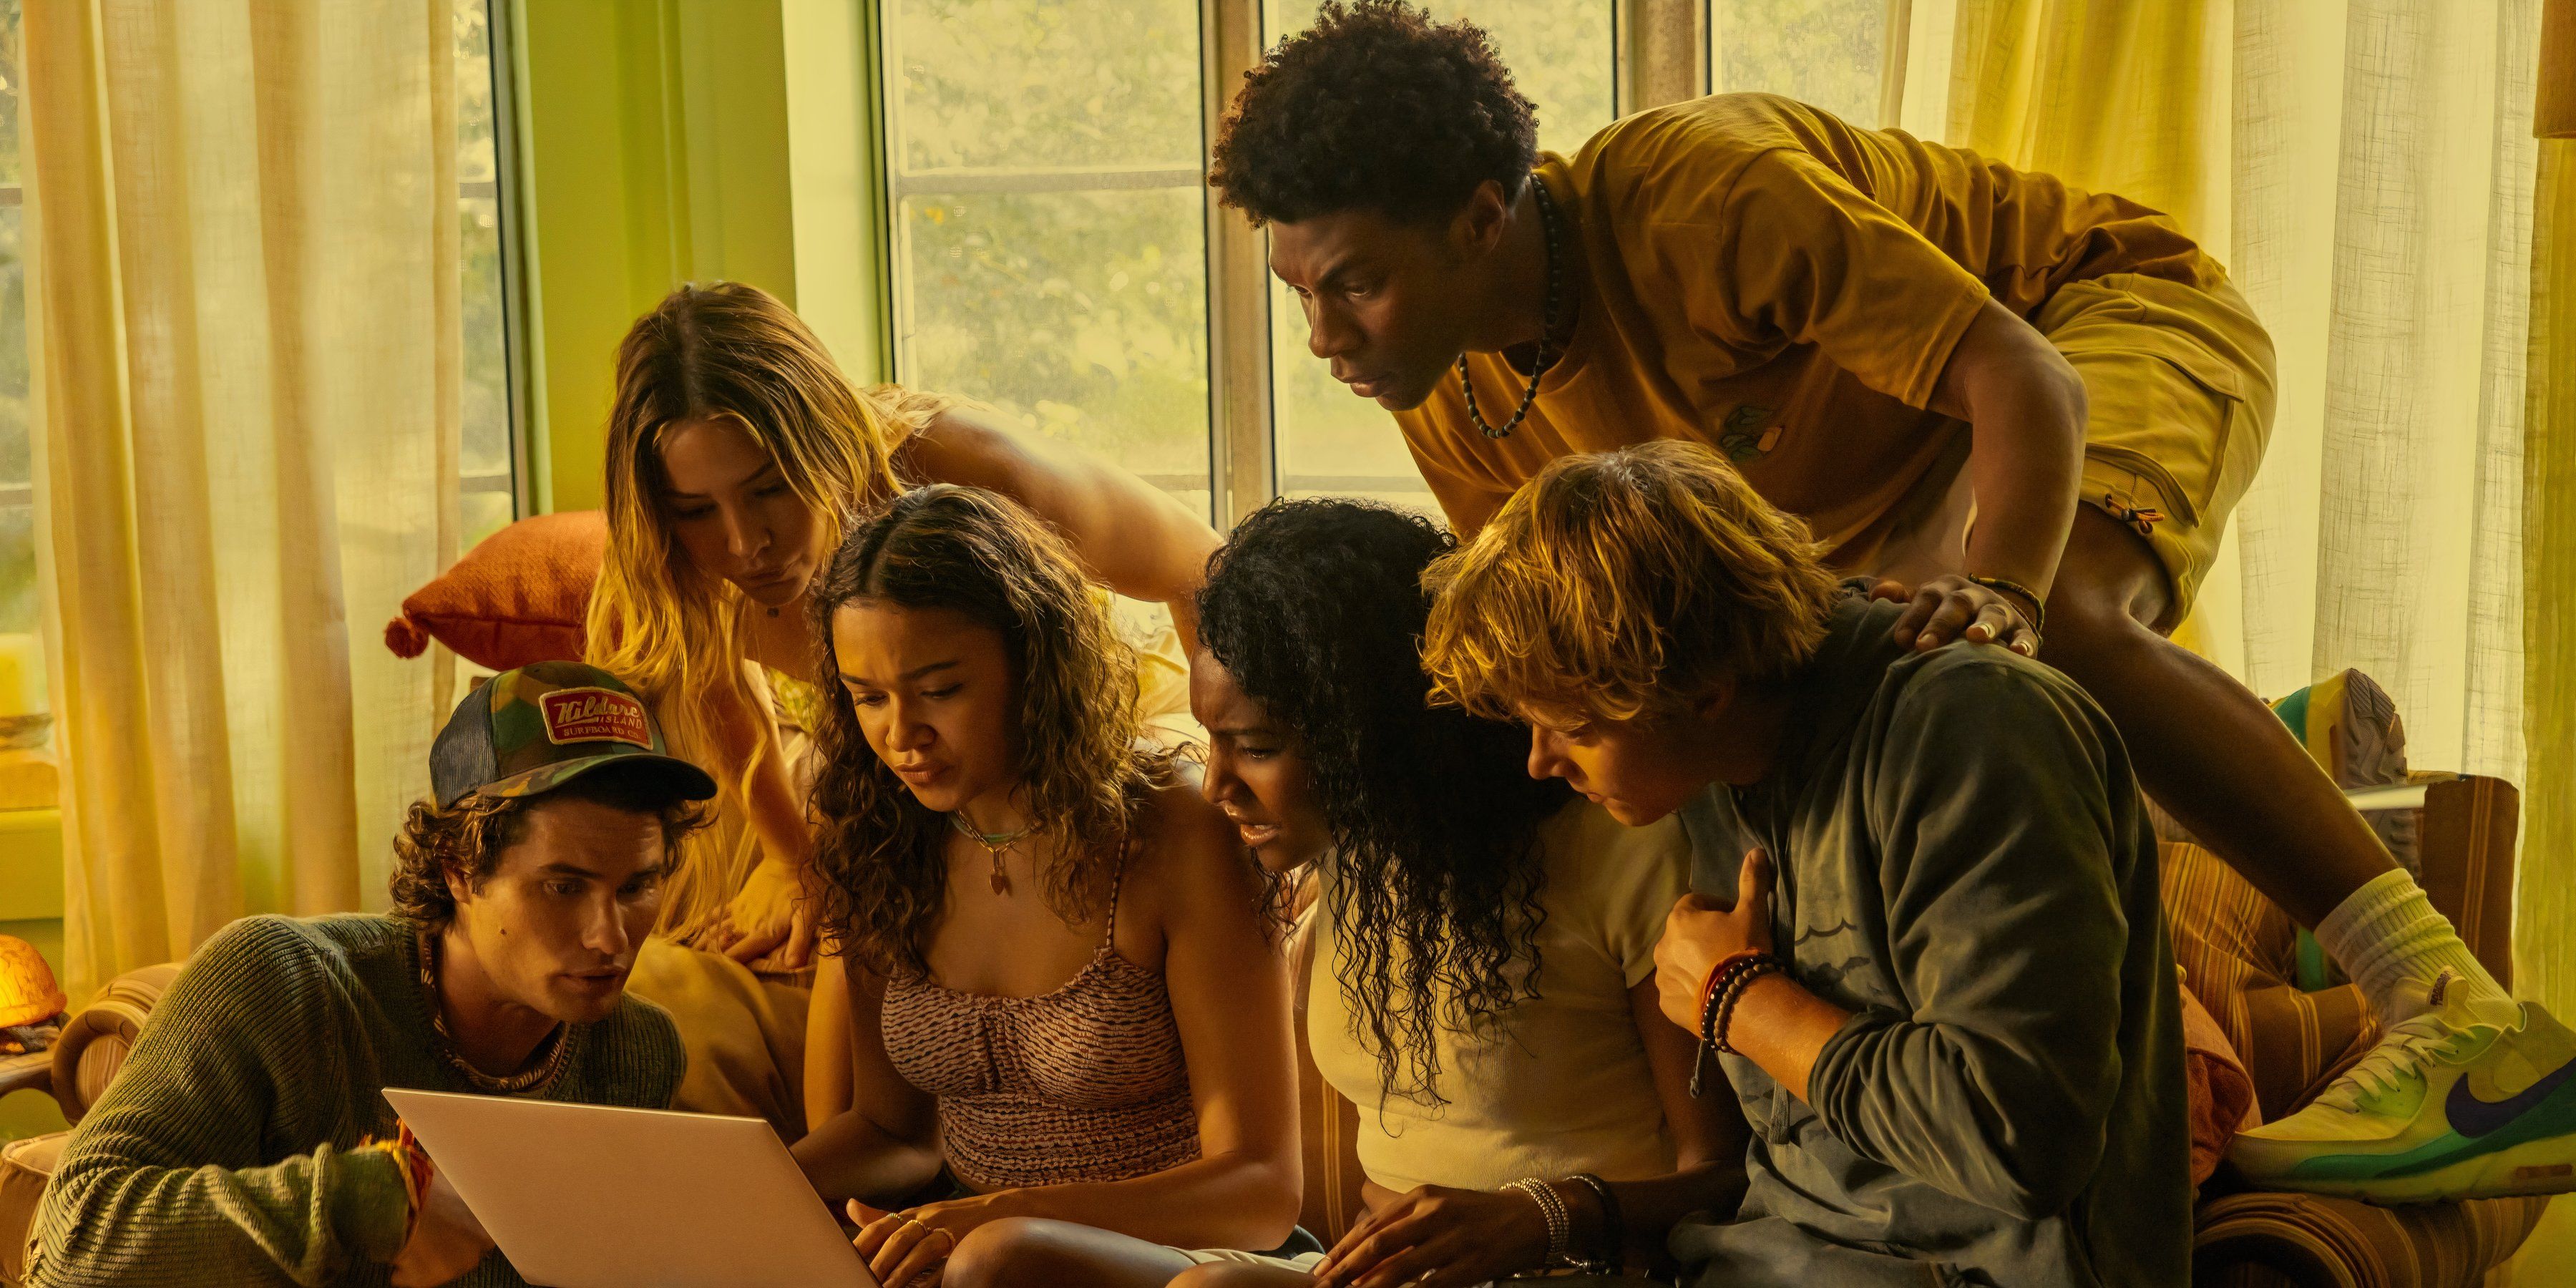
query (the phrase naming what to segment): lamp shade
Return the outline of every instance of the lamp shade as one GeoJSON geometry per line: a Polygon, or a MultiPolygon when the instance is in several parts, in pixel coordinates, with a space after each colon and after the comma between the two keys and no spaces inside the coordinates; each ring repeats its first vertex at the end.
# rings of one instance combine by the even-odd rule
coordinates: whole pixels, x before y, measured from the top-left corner
{"type": "Polygon", "coordinates": [[[46,960],[27,940],[0,934],[0,1028],[37,1024],[65,1011],[68,1002],[46,960]]]}

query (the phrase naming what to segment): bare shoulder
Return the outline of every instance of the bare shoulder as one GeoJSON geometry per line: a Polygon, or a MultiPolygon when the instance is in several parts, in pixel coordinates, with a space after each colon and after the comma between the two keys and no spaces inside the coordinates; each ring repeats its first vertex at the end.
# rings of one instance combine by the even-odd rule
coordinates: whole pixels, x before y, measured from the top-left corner
{"type": "Polygon", "coordinates": [[[1031,444],[1010,428],[995,411],[961,403],[941,409],[905,444],[913,474],[924,482],[944,482],[990,489],[1017,496],[1041,457],[1031,444]]]}
{"type": "Polygon", "coordinates": [[[1255,915],[1262,886],[1256,866],[1238,842],[1237,833],[1218,810],[1188,783],[1173,783],[1155,788],[1148,804],[1144,841],[1130,861],[1127,886],[1169,927],[1184,920],[1232,928],[1238,916],[1247,922],[1255,915]]]}

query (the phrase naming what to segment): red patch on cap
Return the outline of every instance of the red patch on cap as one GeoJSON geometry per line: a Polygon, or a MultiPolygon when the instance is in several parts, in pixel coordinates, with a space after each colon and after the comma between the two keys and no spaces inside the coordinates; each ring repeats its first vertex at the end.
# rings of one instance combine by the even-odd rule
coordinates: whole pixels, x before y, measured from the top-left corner
{"type": "Polygon", "coordinates": [[[540,707],[548,738],[555,745],[604,741],[624,742],[649,751],[652,747],[651,733],[644,705],[635,697],[604,688],[590,687],[564,689],[540,695],[540,707]]]}

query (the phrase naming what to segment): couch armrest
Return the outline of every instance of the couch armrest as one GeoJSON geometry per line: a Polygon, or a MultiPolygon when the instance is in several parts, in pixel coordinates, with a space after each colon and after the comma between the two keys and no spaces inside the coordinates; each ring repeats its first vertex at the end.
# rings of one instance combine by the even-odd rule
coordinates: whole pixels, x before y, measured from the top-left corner
{"type": "Polygon", "coordinates": [[[87,1005],[68,1019],[53,1050],[52,1091],[67,1121],[76,1124],[112,1082],[154,1007],[180,973],[184,963],[175,962],[140,968],[116,977],[87,1005]]]}

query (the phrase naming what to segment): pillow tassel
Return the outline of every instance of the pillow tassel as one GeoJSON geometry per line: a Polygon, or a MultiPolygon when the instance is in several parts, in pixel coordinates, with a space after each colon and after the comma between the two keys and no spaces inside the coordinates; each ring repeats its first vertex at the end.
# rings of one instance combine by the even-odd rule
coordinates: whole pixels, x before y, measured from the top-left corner
{"type": "Polygon", "coordinates": [[[426,651],[430,638],[426,629],[416,622],[407,613],[390,620],[384,630],[385,645],[398,657],[406,659],[416,658],[426,651]]]}

